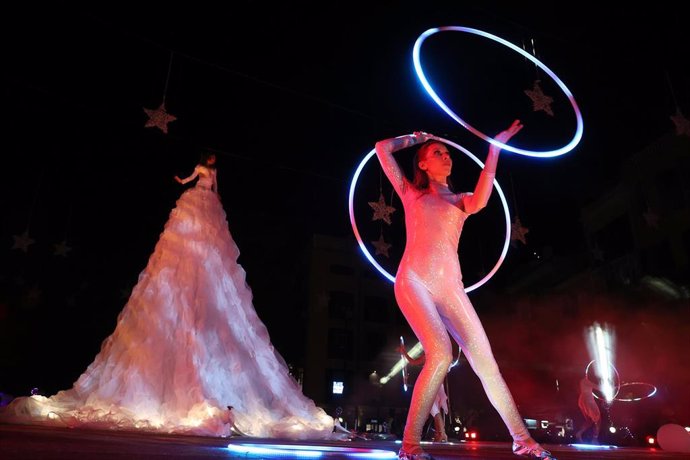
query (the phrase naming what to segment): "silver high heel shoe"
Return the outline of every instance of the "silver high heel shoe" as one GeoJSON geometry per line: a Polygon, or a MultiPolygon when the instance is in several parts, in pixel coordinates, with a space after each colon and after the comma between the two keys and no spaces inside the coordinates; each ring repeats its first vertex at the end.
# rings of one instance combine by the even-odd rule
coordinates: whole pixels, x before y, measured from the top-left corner
{"type": "Polygon", "coordinates": [[[548,460],[557,460],[551,453],[543,448],[537,443],[529,445],[524,441],[514,441],[512,446],[512,450],[514,454],[531,459],[548,460]]]}
{"type": "Polygon", "coordinates": [[[398,454],[398,460],[434,460],[434,457],[429,454],[425,452],[422,452],[415,454],[405,452],[401,449],[398,454]]]}

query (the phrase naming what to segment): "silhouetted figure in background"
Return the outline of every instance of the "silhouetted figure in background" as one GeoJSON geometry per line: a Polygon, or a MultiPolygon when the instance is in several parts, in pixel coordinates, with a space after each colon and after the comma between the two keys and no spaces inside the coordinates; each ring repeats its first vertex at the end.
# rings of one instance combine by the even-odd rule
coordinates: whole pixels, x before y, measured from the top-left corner
{"type": "Polygon", "coordinates": [[[577,441],[581,443],[583,442],[582,436],[589,428],[593,428],[591,442],[597,444],[600,430],[601,413],[592,391],[598,387],[585,376],[579,381],[579,388],[578,405],[585,419],[584,423],[575,435],[577,441]]]}

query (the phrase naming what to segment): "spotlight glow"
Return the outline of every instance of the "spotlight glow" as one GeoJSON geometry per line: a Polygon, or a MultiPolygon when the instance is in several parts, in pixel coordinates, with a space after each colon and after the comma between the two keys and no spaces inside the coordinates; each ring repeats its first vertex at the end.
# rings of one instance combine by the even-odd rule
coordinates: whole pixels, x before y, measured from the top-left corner
{"type": "Polygon", "coordinates": [[[590,355],[594,360],[587,365],[588,370],[592,363],[596,363],[596,374],[600,381],[599,385],[599,389],[602,393],[607,403],[611,403],[615,397],[618,390],[614,391],[614,378],[612,372],[615,368],[613,364],[613,349],[614,335],[612,331],[602,328],[599,324],[595,323],[588,329],[588,344],[590,355]]]}
{"type": "MultiPolygon", "coordinates": [[[[348,204],[351,225],[359,246],[362,252],[367,259],[382,275],[392,282],[395,282],[395,277],[380,265],[372,256],[364,244],[358,230],[354,213],[354,194],[356,189],[357,181],[362,170],[371,157],[375,155],[375,149],[372,149],[363,159],[358,166],[353,176],[350,187],[348,204]]],[[[504,194],[497,180],[494,180],[494,186],[500,198],[503,208],[505,216],[506,233],[502,251],[494,267],[480,280],[468,287],[465,287],[465,292],[469,293],[486,283],[496,272],[503,262],[507,253],[510,241],[511,221],[507,202],[504,194]]],[[[477,157],[468,150],[461,146],[453,142],[443,138],[434,136],[429,137],[442,142],[451,145],[465,154],[483,169],[484,164],[477,157]]]]}
{"type": "Polygon", "coordinates": [[[581,140],[583,133],[583,121],[581,113],[572,93],[560,79],[545,65],[535,57],[517,46],[501,38],[481,30],[457,26],[446,26],[427,30],[418,37],[413,48],[413,60],[416,73],[423,87],[436,103],[440,107],[458,123],[480,138],[505,150],[523,155],[535,157],[555,157],[570,152],[581,140]],[[470,33],[493,40],[517,52],[531,61],[550,76],[568,98],[576,116],[576,128],[574,136],[569,143],[562,147],[548,151],[534,151],[517,148],[493,139],[472,126],[450,109],[436,93],[424,74],[420,60],[420,51],[422,43],[431,35],[445,31],[456,31],[470,33]]]}

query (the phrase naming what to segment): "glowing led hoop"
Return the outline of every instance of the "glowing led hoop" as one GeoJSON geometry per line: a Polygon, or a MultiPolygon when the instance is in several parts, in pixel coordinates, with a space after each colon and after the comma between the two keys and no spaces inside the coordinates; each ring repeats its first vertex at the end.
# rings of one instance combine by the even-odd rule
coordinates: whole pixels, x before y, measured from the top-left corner
{"type": "Polygon", "coordinates": [[[555,157],[569,152],[578,144],[582,137],[583,131],[583,119],[578,106],[571,92],[561,80],[544,64],[535,57],[513,44],[501,38],[481,30],[457,26],[447,26],[427,30],[418,37],[413,48],[413,58],[415,70],[420,81],[427,92],[436,103],[449,115],[460,124],[474,134],[488,142],[506,150],[523,155],[535,157],[555,157]],[[436,93],[424,75],[420,61],[420,48],[426,38],[441,31],[457,31],[470,33],[491,39],[519,53],[534,63],[551,77],[558,85],[568,98],[576,116],[577,125],[575,134],[569,143],[562,147],[551,151],[534,151],[522,149],[505,144],[490,137],[473,127],[450,109],[436,93]]]}
{"type": "MultiPolygon", "coordinates": [[[[352,229],[362,252],[369,261],[381,274],[392,282],[395,282],[395,277],[382,267],[372,256],[362,241],[360,234],[357,227],[353,208],[354,194],[358,178],[362,170],[371,157],[375,155],[375,149],[372,149],[364,158],[360,163],[355,172],[352,179],[349,192],[349,212],[352,229]]],[[[507,252],[510,240],[511,223],[510,222],[510,215],[506,199],[498,181],[494,179],[494,185],[498,193],[503,206],[505,216],[506,228],[506,234],[503,248],[498,260],[494,267],[480,280],[474,284],[465,288],[465,292],[470,292],[486,283],[491,278],[501,265],[507,252]]],[[[453,142],[443,138],[435,136],[429,136],[429,138],[451,145],[464,153],[482,168],[484,165],[478,158],[465,148],[453,142]]],[[[397,138],[405,137],[410,135],[404,135],[397,138]]]]}
{"type": "Polygon", "coordinates": [[[648,393],[642,396],[629,398],[616,398],[616,400],[626,402],[632,402],[637,401],[651,397],[656,394],[657,388],[653,385],[648,383],[642,382],[627,382],[629,383],[624,383],[619,386],[621,390],[628,386],[635,386],[633,385],[643,386],[648,388],[648,393]]]}
{"type": "MultiPolygon", "coordinates": [[[[620,376],[618,371],[613,364],[609,363],[609,365],[615,373],[615,378],[616,382],[615,389],[616,390],[611,400],[617,400],[617,396],[620,391],[621,386],[620,381],[620,376]]],[[[585,372],[585,378],[589,379],[588,374],[590,367],[594,364],[596,360],[592,360],[586,367],[585,372]]],[[[606,401],[604,397],[603,399],[594,392],[593,391],[593,396],[598,399],[606,401]]]]}

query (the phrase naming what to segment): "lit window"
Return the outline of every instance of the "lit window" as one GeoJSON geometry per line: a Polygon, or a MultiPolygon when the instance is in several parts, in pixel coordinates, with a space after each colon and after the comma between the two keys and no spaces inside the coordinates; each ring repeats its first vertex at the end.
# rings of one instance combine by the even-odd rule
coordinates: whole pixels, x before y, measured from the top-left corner
{"type": "Polygon", "coordinates": [[[333,381],[332,392],[334,394],[343,394],[344,386],[344,382],[340,381],[333,381]]]}

